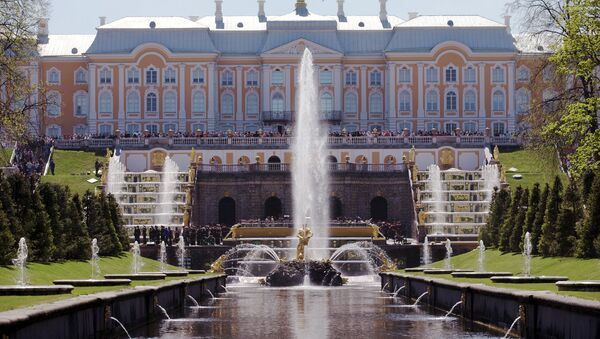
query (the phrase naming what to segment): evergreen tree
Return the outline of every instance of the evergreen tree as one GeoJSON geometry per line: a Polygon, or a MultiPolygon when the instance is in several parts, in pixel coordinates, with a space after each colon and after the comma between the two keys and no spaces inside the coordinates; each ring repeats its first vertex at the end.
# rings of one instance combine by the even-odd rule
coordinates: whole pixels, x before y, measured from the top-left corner
{"type": "Polygon", "coordinates": [[[50,223],[49,217],[45,210],[42,200],[38,192],[35,192],[31,195],[32,199],[32,207],[34,211],[31,230],[28,236],[30,244],[30,251],[32,260],[40,262],[48,262],[52,260],[55,252],[54,240],[50,223]]]}
{"type": "Polygon", "coordinates": [[[65,259],[72,260],[87,260],[91,255],[90,245],[91,241],[88,234],[88,231],[83,219],[83,210],[80,199],[78,194],[76,194],[66,203],[66,212],[64,220],[65,232],[65,237],[70,240],[66,245],[65,250],[65,259]]]}
{"type": "Polygon", "coordinates": [[[546,184],[542,193],[539,201],[538,206],[533,223],[531,234],[532,250],[532,254],[536,255],[540,253],[538,246],[539,242],[542,232],[542,227],[544,220],[547,202],[550,190],[549,184],[546,184]]]}
{"type": "Polygon", "coordinates": [[[578,257],[587,258],[600,257],[600,175],[596,175],[593,182],[587,201],[587,208],[585,218],[578,229],[578,238],[577,251],[576,253],[578,257]]]}
{"type": "Polygon", "coordinates": [[[112,222],[119,237],[120,242],[123,250],[129,250],[129,243],[130,245],[129,237],[127,231],[124,226],[124,222],[122,216],[118,203],[115,198],[112,194],[108,194],[107,198],[112,222]]]}
{"type": "Polygon", "coordinates": [[[522,248],[523,240],[523,232],[527,211],[528,204],[529,200],[529,190],[525,189],[522,193],[520,198],[517,215],[512,229],[512,232],[509,243],[510,251],[516,253],[520,253],[522,248]]]}
{"type": "Polygon", "coordinates": [[[88,228],[90,238],[96,238],[98,241],[98,245],[100,248],[100,255],[106,255],[111,256],[120,254],[122,248],[114,227],[112,223],[105,194],[95,195],[90,191],[87,191],[84,196],[83,203],[86,224],[88,228]]]}
{"type": "Polygon", "coordinates": [[[14,240],[18,241],[22,237],[27,237],[31,232],[34,226],[35,216],[34,218],[35,211],[33,207],[32,190],[30,183],[23,175],[19,174],[7,177],[10,187],[10,191],[12,194],[12,200],[14,208],[16,225],[11,229],[16,237],[19,237],[14,240]]]}
{"type": "Polygon", "coordinates": [[[11,259],[14,258],[15,252],[15,248],[13,245],[15,241],[10,229],[9,224],[9,220],[4,211],[0,207],[0,244],[7,244],[5,245],[0,245],[0,265],[8,265],[11,263],[11,259]]]}
{"type": "Polygon", "coordinates": [[[496,247],[498,244],[498,236],[503,223],[505,214],[510,204],[510,196],[507,190],[503,189],[496,189],[490,205],[490,214],[486,226],[481,231],[480,240],[483,240],[487,247],[496,247]]]}
{"type": "MultiPolygon", "coordinates": [[[[536,183],[532,189],[527,206],[527,210],[524,223],[522,236],[521,237],[521,244],[523,244],[525,235],[528,231],[532,235],[534,225],[535,217],[539,207],[540,196],[541,194],[540,190],[539,183],[536,183]]],[[[520,249],[522,251],[523,247],[522,245],[520,249]]]]}
{"type": "Polygon", "coordinates": [[[582,201],[587,202],[589,198],[589,194],[591,193],[594,182],[595,182],[596,176],[595,172],[591,171],[587,171],[582,177],[581,190],[581,197],[582,201]]]}
{"type": "Polygon", "coordinates": [[[520,186],[515,189],[515,190],[511,199],[510,207],[502,225],[499,236],[499,244],[498,246],[501,251],[505,253],[511,251],[510,244],[510,240],[519,210],[520,202],[523,191],[522,187],[520,186]]]}
{"type": "Polygon", "coordinates": [[[102,214],[102,218],[107,228],[106,232],[109,237],[111,242],[113,246],[112,250],[111,255],[119,255],[123,251],[123,247],[121,244],[121,240],[113,223],[112,215],[111,210],[108,199],[105,193],[101,191],[100,195],[97,196],[100,202],[102,214]]]}
{"type": "Polygon", "coordinates": [[[555,252],[556,244],[557,220],[561,210],[562,200],[562,183],[559,177],[556,175],[553,186],[548,198],[544,219],[541,236],[539,240],[538,251],[544,256],[550,256],[555,252]]]}
{"type": "Polygon", "coordinates": [[[65,238],[63,221],[63,217],[61,214],[61,209],[60,205],[66,205],[66,200],[60,200],[65,198],[64,188],[59,185],[45,183],[38,185],[38,190],[45,208],[45,210],[48,215],[54,241],[55,252],[54,259],[64,259],[65,255],[65,238]]]}
{"type": "Polygon", "coordinates": [[[7,219],[7,225],[11,234],[13,238],[13,243],[4,243],[9,247],[16,249],[17,243],[20,238],[25,236],[23,229],[19,220],[12,196],[12,189],[10,184],[8,180],[0,173],[0,207],[4,212],[7,219]]]}

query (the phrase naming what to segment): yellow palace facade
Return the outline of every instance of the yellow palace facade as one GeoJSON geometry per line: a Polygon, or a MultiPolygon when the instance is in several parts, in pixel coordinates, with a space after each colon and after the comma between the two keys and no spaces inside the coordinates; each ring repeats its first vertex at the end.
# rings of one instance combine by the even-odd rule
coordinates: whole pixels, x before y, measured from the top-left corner
{"type": "Polygon", "coordinates": [[[222,9],[223,1],[217,0],[215,17],[128,17],[109,22],[102,16],[95,35],[51,35],[48,20],[41,20],[39,32],[39,61],[33,68],[33,81],[41,83],[50,102],[34,121],[40,133],[53,136],[96,135],[130,134],[209,131],[288,131],[295,118],[297,76],[300,57],[306,47],[314,54],[320,86],[320,114],[333,131],[363,131],[367,130],[425,132],[433,130],[452,132],[458,130],[504,136],[518,129],[519,116],[527,113],[533,95],[526,87],[533,71],[530,67],[541,50],[522,48],[510,31],[510,17],[503,24],[478,16],[421,16],[411,12],[405,20],[387,13],[386,0],[379,0],[380,16],[345,16],[343,0],[338,0],[339,8],[336,16],[322,16],[309,12],[302,1],[294,12],[281,16],[268,16],[264,10],[265,0],[258,0],[258,16],[225,16],[222,9]]]}

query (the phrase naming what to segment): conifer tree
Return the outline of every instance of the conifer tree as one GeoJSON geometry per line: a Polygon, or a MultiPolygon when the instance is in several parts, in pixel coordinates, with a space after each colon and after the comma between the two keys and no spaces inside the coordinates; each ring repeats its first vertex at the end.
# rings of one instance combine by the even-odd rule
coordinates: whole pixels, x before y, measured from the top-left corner
{"type": "Polygon", "coordinates": [[[66,238],[70,240],[66,245],[65,252],[65,259],[72,260],[87,260],[91,254],[90,245],[91,241],[89,236],[88,231],[83,219],[83,210],[80,199],[78,194],[76,194],[66,203],[66,216],[64,220],[66,238]]]}
{"type": "Polygon", "coordinates": [[[101,192],[97,197],[100,202],[102,214],[102,218],[107,228],[106,232],[110,239],[111,245],[112,243],[111,255],[118,255],[122,252],[123,248],[121,244],[121,241],[112,220],[111,210],[108,199],[105,193],[101,192]]]}
{"type": "Polygon", "coordinates": [[[10,191],[12,194],[12,198],[15,214],[16,225],[14,226],[13,235],[15,235],[19,238],[16,241],[22,237],[26,237],[30,234],[33,227],[34,217],[34,212],[32,197],[33,190],[30,185],[30,183],[21,173],[7,177],[10,187],[10,191]]]}
{"type": "Polygon", "coordinates": [[[123,250],[129,250],[129,243],[130,243],[127,231],[124,226],[124,223],[118,203],[115,198],[112,194],[108,194],[107,198],[112,222],[118,235],[121,245],[123,250]]]}
{"type": "Polygon", "coordinates": [[[20,238],[25,236],[18,217],[17,216],[16,208],[13,201],[12,194],[12,189],[7,179],[0,173],[0,209],[3,210],[6,218],[6,224],[13,239],[13,243],[4,243],[6,247],[12,249],[16,249],[17,243],[20,238]]]}
{"type": "Polygon", "coordinates": [[[562,202],[562,183],[559,177],[556,175],[552,189],[549,194],[545,212],[544,221],[538,247],[539,252],[544,256],[551,256],[554,251],[552,247],[556,247],[556,236],[558,215],[560,214],[562,202]]]}
{"type": "Polygon", "coordinates": [[[527,211],[528,204],[529,200],[529,191],[526,187],[523,191],[520,198],[517,214],[513,226],[509,244],[511,252],[517,253],[521,252],[523,236],[523,232],[527,211]]]}
{"type": "Polygon", "coordinates": [[[511,204],[503,223],[500,231],[499,238],[499,250],[505,253],[510,251],[510,238],[513,232],[513,230],[519,209],[521,197],[523,192],[522,186],[518,186],[515,190],[511,199],[511,204]]]}
{"type": "Polygon", "coordinates": [[[96,238],[98,241],[98,245],[100,248],[100,255],[106,255],[111,256],[120,254],[122,247],[119,240],[111,220],[105,194],[103,193],[96,195],[90,191],[87,191],[84,196],[83,202],[86,224],[88,228],[90,238],[96,238]]]}
{"type": "MultiPolygon", "coordinates": [[[[521,244],[523,244],[525,235],[528,231],[532,235],[535,218],[537,212],[539,207],[540,195],[541,195],[539,183],[536,183],[532,189],[527,206],[527,210],[524,223],[522,236],[521,237],[521,244]]],[[[522,251],[523,247],[522,245],[520,249],[522,251]]]]}
{"type": "Polygon", "coordinates": [[[587,207],[584,220],[578,230],[577,256],[583,258],[596,258],[600,256],[600,175],[596,175],[588,195],[587,203],[587,207]]]}
{"type": "Polygon", "coordinates": [[[15,249],[14,245],[15,241],[10,229],[9,224],[9,220],[5,213],[0,206],[0,244],[6,244],[4,245],[0,245],[0,265],[8,265],[11,263],[11,259],[14,258],[15,253],[15,249]]]}
{"type": "Polygon", "coordinates": [[[32,227],[29,233],[28,238],[30,242],[30,251],[32,260],[39,262],[48,262],[52,260],[55,252],[54,240],[50,223],[49,217],[45,210],[42,200],[38,192],[36,191],[31,196],[32,208],[34,212],[33,214],[32,227]]]}
{"type": "Polygon", "coordinates": [[[507,190],[503,189],[496,189],[490,205],[490,214],[486,226],[481,231],[480,240],[483,240],[486,246],[493,247],[498,246],[498,238],[505,214],[510,204],[510,196],[507,190]]]}
{"type": "Polygon", "coordinates": [[[571,182],[567,187],[564,194],[561,209],[557,219],[556,230],[556,234],[551,251],[551,255],[556,256],[573,256],[575,251],[576,239],[576,227],[577,223],[580,218],[580,201],[577,190],[573,182],[571,182]]]}
{"type": "Polygon", "coordinates": [[[550,190],[549,184],[546,184],[542,193],[539,201],[538,206],[533,223],[531,234],[532,254],[536,255],[540,253],[538,246],[539,242],[542,232],[542,227],[544,220],[547,202],[550,190]]]}
{"type": "Polygon", "coordinates": [[[65,200],[59,200],[59,196],[58,192],[64,190],[61,186],[53,184],[43,183],[38,186],[38,190],[45,208],[45,210],[48,216],[53,237],[53,243],[55,248],[54,259],[63,259],[65,254],[64,252],[65,248],[65,237],[64,232],[63,217],[60,210],[59,201],[61,201],[64,206],[65,200]]]}

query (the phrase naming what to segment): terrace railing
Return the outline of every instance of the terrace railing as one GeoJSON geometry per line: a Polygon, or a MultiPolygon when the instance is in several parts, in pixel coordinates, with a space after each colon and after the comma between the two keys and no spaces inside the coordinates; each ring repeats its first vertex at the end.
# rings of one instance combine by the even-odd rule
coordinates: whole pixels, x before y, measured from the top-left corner
{"type": "MultiPolygon", "coordinates": [[[[276,172],[286,173],[291,171],[291,164],[275,163],[271,163],[269,164],[247,164],[229,165],[215,164],[201,165],[198,167],[198,171],[204,173],[242,173],[265,172],[278,173],[276,172]]],[[[381,173],[405,172],[408,167],[404,164],[365,164],[343,163],[332,163],[328,165],[330,172],[352,172],[381,173]]]]}

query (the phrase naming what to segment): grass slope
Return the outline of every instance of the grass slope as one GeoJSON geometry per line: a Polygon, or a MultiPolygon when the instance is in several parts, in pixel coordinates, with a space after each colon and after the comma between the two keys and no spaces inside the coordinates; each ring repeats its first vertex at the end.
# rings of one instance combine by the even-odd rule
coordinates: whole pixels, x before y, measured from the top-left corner
{"type": "MultiPolygon", "coordinates": [[[[587,260],[574,258],[553,258],[533,257],[531,264],[532,270],[531,275],[554,275],[567,276],[571,280],[600,280],[600,260],[594,259],[587,260]]],[[[489,279],[480,279],[454,278],[450,275],[443,275],[435,276],[427,275],[428,277],[441,278],[455,282],[468,283],[476,283],[499,287],[525,290],[542,291],[547,291],[559,294],[574,296],[587,299],[600,300],[600,292],[582,292],[558,291],[557,287],[553,284],[506,284],[494,283],[489,279]]],[[[511,272],[517,275],[521,275],[523,270],[523,256],[519,254],[503,254],[496,250],[487,250],[485,255],[484,268],[487,271],[496,271],[511,272]]],[[[479,252],[477,249],[467,253],[451,258],[453,268],[460,269],[465,269],[478,270],[478,260],[479,252]]],[[[444,262],[440,261],[430,265],[435,268],[444,268],[444,262]]],[[[421,273],[415,274],[409,273],[415,275],[425,275],[421,273]]]]}
{"type": "MultiPolygon", "coordinates": [[[[91,265],[87,262],[81,261],[68,261],[63,263],[43,264],[34,263],[28,264],[28,280],[31,285],[52,285],[52,281],[59,279],[87,279],[91,278],[91,265]]],[[[150,281],[133,281],[130,287],[117,286],[111,287],[76,287],[70,295],[38,296],[25,297],[21,296],[0,296],[0,312],[18,308],[30,306],[44,302],[47,303],[80,295],[109,291],[114,291],[126,289],[144,285],[158,285],[166,281],[188,279],[185,277],[178,277],[168,278],[166,280],[150,281]]],[[[129,253],[120,257],[100,258],[101,274],[109,274],[130,273],[132,265],[132,258],[129,253]]],[[[18,271],[12,267],[4,267],[0,266],[0,285],[12,285],[15,283],[18,271]]],[[[142,271],[147,272],[160,271],[160,263],[151,259],[142,258],[143,264],[142,271]]],[[[172,266],[167,265],[167,270],[177,270],[177,268],[172,266]]]]}
{"type": "Polygon", "coordinates": [[[555,176],[558,175],[566,182],[566,176],[561,172],[558,160],[555,154],[542,155],[537,152],[530,150],[522,150],[504,151],[500,150],[500,161],[506,173],[507,181],[512,187],[516,187],[520,185],[524,187],[532,188],[535,183],[540,183],[541,187],[546,183],[552,184],[555,176]],[[524,177],[519,180],[512,178],[514,174],[519,174],[524,177]],[[517,172],[513,173],[507,172],[511,167],[518,168],[517,172]]]}
{"type": "Polygon", "coordinates": [[[5,148],[1,146],[0,147],[0,167],[7,166],[9,165],[11,157],[12,157],[13,150],[14,149],[9,147],[5,148]]]}
{"type": "Polygon", "coordinates": [[[63,184],[69,186],[72,192],[82,194],[87,190],[94,190],[99,183],[91,184],[86,181],[91,178],[95,178],[94,170],[94,165],[96,158],[103,162],[103,157],[102,152],[97,153],[93,152],[79,151],[55,150],[53,157],[56,165],[55,174],[54,176],[49,173],[42,178],[42,182],[63,184]]]}

